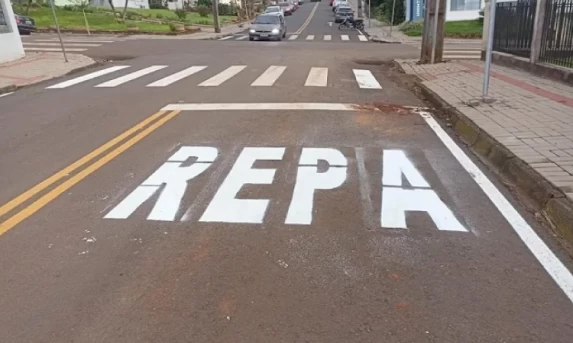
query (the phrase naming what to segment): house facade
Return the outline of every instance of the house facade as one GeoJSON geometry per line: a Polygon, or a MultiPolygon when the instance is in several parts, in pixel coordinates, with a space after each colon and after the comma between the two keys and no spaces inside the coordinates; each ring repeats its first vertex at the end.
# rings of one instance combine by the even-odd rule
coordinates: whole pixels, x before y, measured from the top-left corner
{"type": "MultiPolygon", "coordinates": [[[[446,0],[446,21],[474,20],[479,18],[479,11],[483,8],[485,3],[484,0],[446,0]]],[[[426,4],[426,0],[405,0],[406,21],[412,21],[423,20],[425,11],[424,11],[426,4]]]]}
{"type": "Polygon", "coordinates": [[[9,0],[0,0],[0,63],[8,62],[25,56],[23,47],[16,23],[12,6],[9,0]]]}

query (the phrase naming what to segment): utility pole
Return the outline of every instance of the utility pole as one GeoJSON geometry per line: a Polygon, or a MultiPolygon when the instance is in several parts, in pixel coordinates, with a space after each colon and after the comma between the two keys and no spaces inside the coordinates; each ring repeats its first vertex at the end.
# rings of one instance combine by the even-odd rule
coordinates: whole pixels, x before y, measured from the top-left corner
{"type": "Polygon", "coordinates": [[[212,0],[212,7],[213,17],[214,27],[215,33],[221,33],[220,23],[219,21],[218,4],[218,0],[212,0]]]}
{"type": "Polygon", "coordinates": [[[424,30],[422,42],[420,63],[437,63],[442,61],[444,41],[444,29],[447,0],[427,0],[426,2],[424,24],[424,30]]]}

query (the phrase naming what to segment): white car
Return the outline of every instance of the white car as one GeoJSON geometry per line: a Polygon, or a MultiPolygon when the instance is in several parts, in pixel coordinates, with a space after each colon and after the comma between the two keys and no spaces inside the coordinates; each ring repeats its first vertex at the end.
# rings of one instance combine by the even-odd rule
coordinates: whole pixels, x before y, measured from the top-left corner
{"type": "Polygon", "coordinates": [[[334,13],[339,5],[344,4],[350,6],[347,0],[335,0],[333,3],[332,10],[334,13]]]}
{"type": "Polygon", "coordinates": [[[283,18],[284,21],[284,13],[283,9],[279,6],[270,6],[266,8],[264,12],[265,14],[270,13],[280,13],[280,14],[283,18]]]}

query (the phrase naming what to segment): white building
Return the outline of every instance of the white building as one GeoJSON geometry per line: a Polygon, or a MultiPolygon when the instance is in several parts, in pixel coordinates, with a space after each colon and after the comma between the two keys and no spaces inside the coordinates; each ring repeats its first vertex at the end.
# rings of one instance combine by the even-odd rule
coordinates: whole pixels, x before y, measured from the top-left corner
{"type": "Polygon", "coordinates": [[[0,0],[0,63],[2,63],[18,59],[25,55],[18,30],[10,0],[0,0]]]}

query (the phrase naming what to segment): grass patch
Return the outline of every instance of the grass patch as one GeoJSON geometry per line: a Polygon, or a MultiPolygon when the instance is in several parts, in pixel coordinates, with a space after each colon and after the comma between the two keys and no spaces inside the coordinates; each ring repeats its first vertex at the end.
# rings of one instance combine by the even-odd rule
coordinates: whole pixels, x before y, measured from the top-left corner
{"type": "MultiPolygon", "coordinates": [[[[483,26],[479,20],[467,20],[465,21],[454,21],[445,23],[445,36],[451,38],[481,38],[482,34],[483,26]]],[[[403,24],[400,28],[401,31],[408,36],[418,37],[423,35],[423,22],[409,22],[403,24]]]]}
{"type": "MultiPolygon", "coordinates": [[[[137,26],[141,32],[170,32],[169,21],[178,21],[177,17],[173,11],[162,9],[152,9],[148,10],[136,9],[128,9],[128,12],[133,14],[127,18],[125,23],[118,22],[113,16],[110,9],[97,9],[89,8],[94,11],[86,14],[89,24],[90,30],[95,31],[99,30],[104,31],[123,31],[127,29],[128,24],[137,26]],[[162,23],[147,22],[137,20],[143,18],[156,19],[160,19],[162,23]],[[134,16],[137,12],[141,17],[134,16]]],[[[83,15],[81,11],[71,11],[57,8],[56,13],[60,27],[63,29],[74,30],[85,30],[85,24],[83,15]]],[[[30,8],[29,14],[35,21],[38,28],[46,28],[54,24],[51,9],[44,7],[38,8],[30,8]]],[[[212,25],[213,21],[212,16],[202,17],[195,13],[189,13],[185,22],[191,24],[197,24],[212,25]]],[[[219,16],[222,23],[233,21],[236,17],[230,16],[219,16]]]]}

